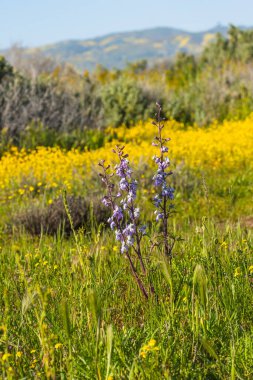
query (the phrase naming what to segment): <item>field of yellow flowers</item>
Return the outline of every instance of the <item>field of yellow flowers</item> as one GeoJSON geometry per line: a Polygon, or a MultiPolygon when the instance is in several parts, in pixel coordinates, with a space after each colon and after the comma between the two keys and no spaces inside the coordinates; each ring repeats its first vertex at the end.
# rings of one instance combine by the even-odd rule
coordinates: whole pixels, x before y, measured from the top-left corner
{"type": "MultiPolygon", "coordinates": [[[[63,187],[70,191],[77,187],[81,188],[84,178],[86,180],[97,172],[97,163],[102,158],[109,162],[115,160],[111,149],[117,144],[125,144],[125,151],[129,154],[131,162],[139,167],[145,164],[153,165],[151,158],[155,152],[155,148],[151,144],[155,129],[151,122],[139,124],[129,129],[122,127],[115,130],[108,129],[105,133],[109,141],[104,147],[90,151],[82,151],[75,149],[66,151],[56,148],[39,147],[32,151],[18,150],[14,147],[0,159],[0,202],[6,202],[18,197],[23,197],[28,194],[39,193],[45,189],[59,189],[63,187]]],[[[234,170],[244,168],[252,169],[253,165],[253,114],[244,121],[227,121],[220,125],[216,123],[207,128],[200,128],[194,127],[186,129],[178,123],[171,121],[166,123],[166,135],[171,138],[170,149],[170,158],[175,166],[182,165],[191,168],[205,168],[213,171],[221,169],[234,170]]]]}

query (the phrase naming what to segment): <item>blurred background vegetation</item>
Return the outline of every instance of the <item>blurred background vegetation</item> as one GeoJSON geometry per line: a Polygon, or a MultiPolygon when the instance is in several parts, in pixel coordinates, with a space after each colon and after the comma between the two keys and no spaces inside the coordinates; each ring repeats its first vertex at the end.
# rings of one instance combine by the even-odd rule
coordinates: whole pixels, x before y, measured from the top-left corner
{"type": "Polygon", "coordinates": [[[104,129],[108,127],[116,128],[121,125],[129,127],[140,120],[146,120],[154,115],[154,104],[157,99],[162,103],[166,117],[183,123],[185,127],[196,124],[201,127],[207,126],[215,120],[220,122],[226,119],[244,119],[253,111],[253,30],[241,30],[231,25],[227,35],[217,34],[216,38],[207,44],[201,54],[193,55],[182,52],[177,55],[174,60],[161,62],[150,65],[144,60],[129,64],[123,69],[108,69],[100,65],[92,72],[79,73],[71,66],[67,64],[57,65],[53,60],[38,53],[27,61],[18,50],[12,52],[12,66],[4,57],[0,57],[0,155],[12,146],[31,148],[38,146],[58,146],[68,149],[76,147],[98,148],[104,144],[104,129]]]}

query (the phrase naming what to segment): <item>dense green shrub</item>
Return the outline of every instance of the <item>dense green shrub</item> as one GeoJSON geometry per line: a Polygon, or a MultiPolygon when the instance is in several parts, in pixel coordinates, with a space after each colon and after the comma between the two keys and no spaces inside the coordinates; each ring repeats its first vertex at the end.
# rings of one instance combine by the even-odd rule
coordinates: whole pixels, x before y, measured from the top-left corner
{"type": "Polygon", "coordinates": [[[13,67],[8,63],[4,57],[0,56],[0,83],[4,78],[8,78],[13,77],[14,71],[13,72],[13,67]]]}
{"type": "Polygon", "coordinates": [[[113,127],[117,127],[123,124],[129,126],[135,123],[139,120],[144,119],[149,115],[149,110],[150,98],[147,92],[138,85],[132,80],[123,76],[107,84],[102,91],[102,99],[105,115],[107,125],[109,125],[113,127]]]}
{"type": "Polygon", "coordinates": [[[241,30],[235,26],[231,25],[226,38],[218,33],[216,40],[208,45],[203,52],[200,60],[202,64],[209,64],[213,66],[222,66],[224,62],[233,61],[247,62],[251,62],[253,58],[253,30],[241,30]]]}

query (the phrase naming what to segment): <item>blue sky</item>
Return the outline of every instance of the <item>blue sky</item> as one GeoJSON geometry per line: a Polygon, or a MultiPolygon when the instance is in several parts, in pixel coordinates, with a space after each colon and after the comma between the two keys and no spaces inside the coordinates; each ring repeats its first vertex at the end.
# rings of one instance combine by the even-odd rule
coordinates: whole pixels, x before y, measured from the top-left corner
{"type": "Polygon", "coordinates": [[[182,28],[191,31],[205,30],[212,27],[218,23],[227,24],[231,23],[238,25],[253,26],[253,0],[122,0],[0,0],[0,49],[5,48],[14,43],[20,43],[25,46],[36,46],[68,39],[84,39],[120,31],[136,30],[158,26],[168,26],[182,28]]]}

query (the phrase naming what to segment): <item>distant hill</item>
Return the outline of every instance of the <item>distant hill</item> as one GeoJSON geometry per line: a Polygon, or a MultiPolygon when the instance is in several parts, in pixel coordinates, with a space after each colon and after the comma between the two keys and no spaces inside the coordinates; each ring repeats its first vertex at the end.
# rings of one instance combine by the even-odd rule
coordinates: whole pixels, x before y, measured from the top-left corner
{"type": "Polygon", "coordinates": [[[86,70],[93,70],[98,63],[108,68],[123,68],[129,62],[146,59],[151,63],[158,60],[170,59],[179,52],[186,52],[196,54],[200,53],[206,44],[215,38],[216,33],[220,33],[225,36],[229,27],[219,25],[218,26],[203,32],[188,32],[183,30],[165,27],[122,33],[116,33],[91,39],[83,40],[68,40],[49,45],[42,46],[35,49],[26,49],[26,54],[32,54],[36,51],[39,51],[45,55],[50,57],[59,62],[66,62],[71,64],[80,71],[86,70]]]}

